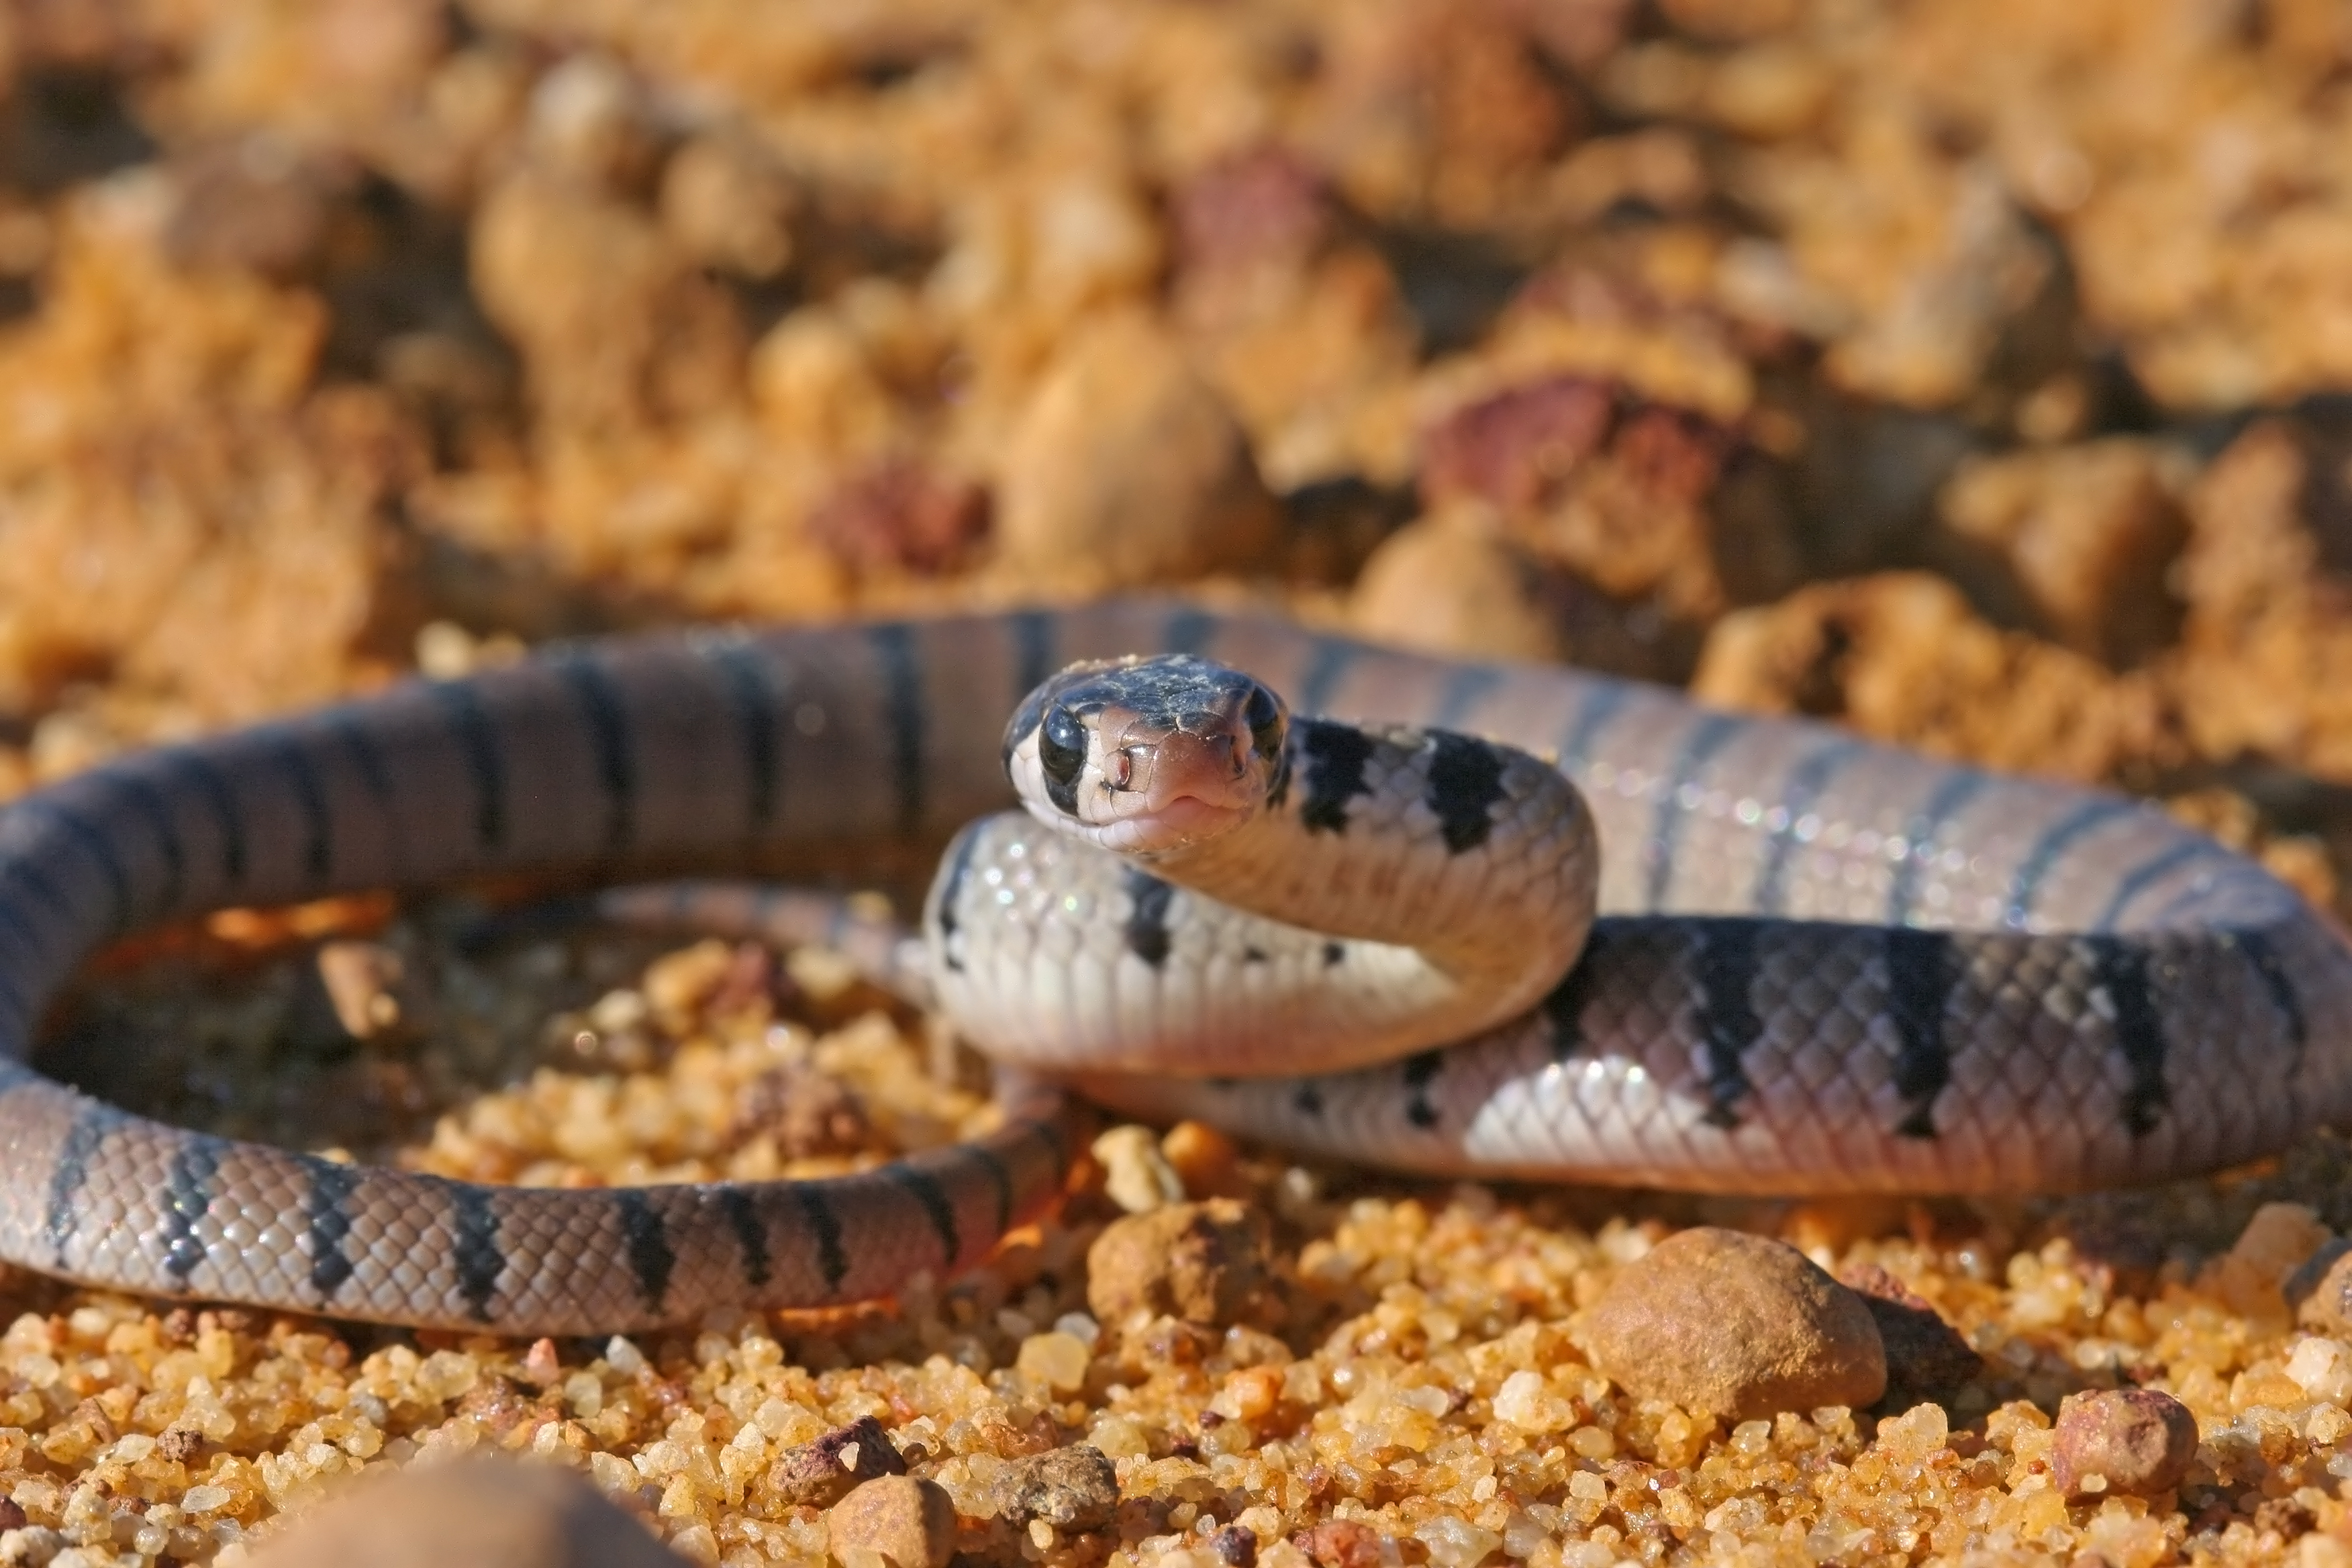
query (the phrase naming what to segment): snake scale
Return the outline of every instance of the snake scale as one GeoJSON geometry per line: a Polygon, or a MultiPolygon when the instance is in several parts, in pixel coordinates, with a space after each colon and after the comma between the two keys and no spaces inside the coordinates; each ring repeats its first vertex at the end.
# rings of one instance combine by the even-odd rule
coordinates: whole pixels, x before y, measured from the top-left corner
{"type": "MultiPolygon", "coordinates": [[[[1598,918],[1580,963],[1485,1018],[1433,992],[1377,930],[1267,949],[1146,868],[1111,864],[1034,919],[1010,984],[1058,986],[1045,1016],[1115,992],[1190,1030],[1190,1067],[1217,1074],[1220,1027],[1175,1020],[1203,986],[1328,965],[1366,985],[1386,962],[1403,1006],[1464,1020],[1465,1043],[1302,1078],[1119,1079],[1064,1060],[1088,1094],[1162,1115],[1194,1113],[1285,1144],[1409,1169],[1757,1192],[2055,1190],[2186,1174],[2266,1153],[2352,1105],[2352,952],[2302,900],[2251,862],[2133,800],[1934,763],[1807,723],[1709,712],[1668,692],[1559,669],[1459,663],[1376,649],[1277,622],[1139,600],[1069,610],[587,642],[461,681],[421,682],[268,725],[127,756],[24,797],[0,813],[1,1258],[97,1285],[383,1321],[530,1332],[606,1332],[692,1318],[717,1305],[806,1305],[866,1299],[971,1264],[1060,1191],[1076,1124],[1045,1079],[1008,1074],[1001,1130],[985,1138],[828,1181],[554,1192],[477,1186],[227,1141],[131,1117],[25,1065],[44,1007],[84,955],[123,932],[211,909],[530,871],[623,877],[721,866],[792,845],[937,843],[1007,804],[1004,719],[1067,661],[1164,649],[1213,656],[1286,695],[1297,712],[1429,728],[1392,731],[1293,721],[1276,782],[1292,828],[1333,849],[1413,823],[1468,866],[1340,886],[1327,869],[1286,878],[1290,910],[1402,902],[1471,959],[1523,933],[1561,938],[1551,861],[1511,837],[1517,776],[1465,731],[1545,755],[1580,788],[1599,839],[1598,918]],[[1490,877],[1517,878],[1521,903],[1487,899],[1490,877]],[[1097,964],[1093,993],[1055,965],[1097,964]]],[[[934,950],[967,968],[985,951],[988,906],[1040,900],[1029,873],[1068,848],[991,826],[965,834],[933,894],[934,950]]],[[[1322,1033],[1380,1036],[1381,1003],[1322,1033]]]]}

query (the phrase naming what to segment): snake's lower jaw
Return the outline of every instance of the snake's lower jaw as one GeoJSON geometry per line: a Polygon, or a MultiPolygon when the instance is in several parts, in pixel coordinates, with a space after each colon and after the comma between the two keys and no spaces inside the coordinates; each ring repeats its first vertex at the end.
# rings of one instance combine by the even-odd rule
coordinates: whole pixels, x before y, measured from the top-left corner
{"type": "Polygon", "coordinates": [[[1152,857],[1183,850],[1226,834],[1246,823],[1252,814],[1251,806],[1205,801],[1189,794],[1155,803],[1147,812],[1100,826],[1092,837],[1103,847],[1124,853],[1152,857]]]}

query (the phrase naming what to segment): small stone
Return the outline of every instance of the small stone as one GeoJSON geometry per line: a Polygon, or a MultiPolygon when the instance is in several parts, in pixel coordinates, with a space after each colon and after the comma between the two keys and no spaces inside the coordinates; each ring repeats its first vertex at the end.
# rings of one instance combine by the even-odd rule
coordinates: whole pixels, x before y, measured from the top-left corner
{"type": "Polygon", "coordinates": [[[1379,1531],[1356,1521],[1328,1520],[1293,1534],[1289,1542],[1321,1568],[1380,1568],[1383,1556],[1383,1538],[1379,1531]]]}
{"type": "Polygon", "coordinates": [[[1560,1430],[1574,1425],[1578,1415],[1574,1402],[1551,1392],[1542,1373],[1525,1368],[1509,1374],[1491,1402],[1496,1419],[1530,1434],[1538,1434],[1560,1430]]]}
{"type": "Polygon", "coordinates": [[[245,270],[290,279],[318,265],[330,235],[334,203],[353,183],[349,170],[315,158],[285,139],[264,132],[205,147],[176,161],[172,168],[172,213],[161,237],[172,259],[194,268],[245,270]]]}
{"type": "Polygon", "coordinates": [[[469,1459],[440,1467],[407,1470],[359,1489],[298,1520],[248,1559],[255,1568],[681,1568],[683,1562],[586,1481],[560,1468],[500,1459],[469,1459]]]}
{"type": "Polygon", "coordinates": [[[990,529],[990,496],[967,479],[935,473],[906,458],[893,457],[850,479],[811,512],[807,531],[847,566],[857,571],[936,575],[964,564],[990,529]]]}
{"type": "Polygon", "coordinates": [[[1578,464],[1602,450],[1617,416],[1618,388],[1591,377],[1558,376],[1533,384],[1508,387],[1453,411],[1426,433],[1420,486],[1432,501],[1456,494],[1473,494],[1509,509],[1538,507],[1578,464]]]}
{"type": "Polygon", "coordinates": [[[906,1475],[889,1475],[865,1481],[832,1508],[827,1516],[829,1551],[837,1562],[851,1563],[855,1552],[874,1552],[895,1568],[945,1568],[954,1551],[957,1521],[954,1504],[946,1490],[932,1481],[906,1475]]]}
{"type": "Polygon", "coordinates": [[[1587,1322],[1588,1347],[1602,1372],[1638,1397],[1666,1400],[1690,1411],[1747,1420],[1827,1406],[1866,1407],[1880,1399],[1887,1385],[1886,1355],[1871,1313],[1862,1299],[1785,1244],[1730,1230],[1697,1226],[1669,1237],[1621,1272],[1595,1305],[1587,1322]]]}
{"type": "Polygon", "coordinates": [[[715,132],[690,140],[670,158],[663,173],[658,201],[663,226],[672,241],[701,263],[754,279],[773,279],[791,261],[793,248],[790,224],[798,204],[795,190],[750,138],[715,132]]]}
{"type": "Polygon", "coordinates": [[[0,1532],[0,1563],[11,1568],[45,1568],[67,1547],[67,1539],[59,1531],[45,1526],[26,1526],[0,1532]]]}
{"type": "Polygon", "coordinates": [[[808,1442],[784,1449],[770,1470],[770,1483],[787,1503],[826,1509],[838,1502],[863,1481],[906,1474],[907,1465],[884,1427],[870,1415],[808,1442]]]}
{"type": "Polygon", "coordinates": [[[2301,1204],[2274,1202],[2260,1205],[2227,1253],[2214,1262],[2208,1284],[2231,1310],[2250,1317],[2277,1318],[2286,1309],[2285,1284],[2314,1257],[2336,1238],[2312,1208],[2301,1204]]]}
{"type": "Polygon", "coordinates": [[[1522,551],[1481,528],[1433,519],[1413,522],[1387,538],[1370,556],[1353,590],[1349,613],[1355,630],[1373,640],[1447,655],[1544,661],[1561,659],[1570,651],[1559,605],[1554,604],[1542,569],[1522,551]]]}
{"type": "Polygon", "coordinates": [[[2315,1527],[2316,1520],[2311,1510],[2293,1497],[2265,1499],[2255,1506],[2251,1521],[2257,1534],[2274,1532],[2289,1542],[2307,1534],[2315,1527]]]}
{"type": "Polygon", "coordinates": [[[2179,1400],[2154,1389],[2128,1389],[2070,1394],[2061,1406],[2053,1438],[2053,1482],[2058,1490],[2071,1496],[2112,1493],[2148,1496],[2177,1488],[2195,1457],[2199,1437],[2195,1417],[2179,1400]]]}
{"type": "Polygon", "coordinates": [[[736,1095],[730,1135],[738,1140],[763,1134],[772,1139],[780,1154],[796,1160],[849,1153],[865,1149],[870,1139],[870,1123],[863,1102],[856,1092],[832,1076],[804,1064],[789,1062],[766,1070],[742,1086],[736,1095]]]}
{"type": "Polygon", "coordinates": [[[2175,640],[2180,617],[2179,603],[2167,588],[2168,574],[2187,536],[2187,525],[2161,447],[2150,440],[2117,437],[1962,460],[1938,498],[1941,530],[1927,536],[1928,557],[2000,623],[2021,625],[2118,668],[2137,662],[2175,640]]]}
{"type": "Polygon", "coordinates": [[[1157,1317],[1165,1313],[1191,1324],[1221,1326],[1231,1323],[1266,1280],[1269,1236],[1265,1219],[1255,1209],[1232,1199],[1213,1199],[1202,1203],[1173,1205],[1112,1223],[1094,1243],[1088,1253],[1088,1303],[1097,1321],[1117,1325],[1139,1310],[1157,1317]]]}
{"type": "Polygon", "coordinates": [[[336,941],[322,944],[315,959],[319,975],[340,1025],[355,1039],[366,1040],[394,1031],[404,1019],[401,991],[405,968],[400,954],[383,944],[358,941],[336,941]]]}
{"type": "Polygon", "coordinates": [[[1967,1384],[1982,1371],[1982,1360],[1956,1330],[1896,1276],[1873,1264],[1847,1270],[1841,1281],[1861,1296],[1878,1329],[1885,1354],[1890,1394],[1904,1395],[1888,1403],[1897,1405],[1909,1403],[1911,1396],[1967,1384]]]}
{"type": "Polygon", "coordinates": [[[1140,313],[1118,313],[1082,331],[1053,366],[1011,437],[997,486],[1000,563],[1026,585],[1044,581],[1073,588],[1134,586],[1255,567],[1265,562],[1279,531],[1279,511],[1259,478],[1244,431],[1173,340],[1140,313]]]}
{"type": "Polygon", "coordinates": [[[1017,1527],[1039,1521],[1059,1532],[1096,1531],[1109,1527],[1118,1506],[1119,1489],[1115,1466],[1108,1458],[1094,1447],[1077,1444],[1012,1461],[997,1473],[988,1490],[1000,1518],[1017,1527]]]}
{"type": "Polygon", "coordinates": [[[1161,1152],[1190,1196],[1242,1196],[1235,1168],[1239,1152],[1230,1138],[1207,1124],[1188,1119],[1176,1122],[1160,1140],[1161,1152]]]}
{"type": "Polygon", "coordinates": [[[1090,1152],[1104,1169],[1106,1194],[1129,1214],[1145,1214],[1167,1205],[1181,1202],[1186,1195],[1182,1179],[1162,1151],[1159,1138],[1148,1128],[1124,1123],[1107,1130],[1095,1140],[1090,1152]]]}
{"type": "Polygon", "coordinates": [[[534,1386],[543,1388],[556,1382],[562,1374],[560,1353],[552,1338],[541,1337],[529,1347],[520,1367],[523,1381],[534,1386]]]}
{"type": "Polygon", "coordinates": [[[1233,1525],[1221,1530],[1211,1539],[1210,1548],[1225,1568],[1255,1568],[1258,1553],[1257,1540],[1253,1531],[1239,1525],[1233,1525]]]}
{"type": "Polygon", "coordinates": [[[1987,623],[1948,580],[1928,573],[1894,572],[1811,584],[1762,607],[1734,610],[1710,625],[1688,689],[1702,701],[1727,708],[1834,718],[1870,737],[1941,754],[1966,755],[1980,764],[2088,781],[2106,777],[2153,743],[2147,738],[2162,720],[2147,684],[2122,680],[2085,656],[1987,623]]]}
{"type": "Polygon", "coordinates": [[[1294,270],[1325,243],[1331,226],[1331,211],[1318,176],[1307,163],[1280,149],[1262,149],[1226,159],[1198,173],[1174,191],[1170,204],[1180,272],[1187,278],[1276,266],[1294,270]]]}
{"type": "Polygon", "coordinates": [[[1016,1369],[1062,1393],[1073,1393],[1082,1387],[1091,1361],[1087,1345],[1071,1334],[1057,1331],[1030,1335],[1024,1340],[1016,1359],[1016,1369]]]}
{"type": "Polygon", "coordinates": [[[2352,1243],[2338,1237],[2326,1242],[2287,1276],[2281,1288],[2299,1326],[2339,1339],[2352,1339],[2352,1243]]]}

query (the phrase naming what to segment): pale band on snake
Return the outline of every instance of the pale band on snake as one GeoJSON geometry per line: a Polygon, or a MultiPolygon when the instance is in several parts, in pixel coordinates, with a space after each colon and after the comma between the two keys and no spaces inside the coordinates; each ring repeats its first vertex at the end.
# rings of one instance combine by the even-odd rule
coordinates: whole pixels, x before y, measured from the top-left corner
{"type": "Polygon", "coordinates": [[[2352,955],[2326,921],[2263,868],[2139,801],[1928,761],[1807,722],[1711,712],[1666,691],[1552,668],[1473,664],[1377,649],[1283,623],[1160,603],[585,643],[464,680],[423,683],[220,737],[131,755],[24,797],[0,813],[1,1258],[97,1286],[368,1320],[521,1333],[613,1332],[743,1308],[856,1302],[973,1265],[1061,1192],[1078,1125],[1058,1086],[1159,1118],[1192,1114],[1269,1143],[1403,1171],[1767,1194],[2045,1192],[2179,1177],[2257,1158],[2352,1110],[2352,955]],[[126,932],[210,910],[530,872],[618,879],[761,862],[793,846],[950,844],[926,916],[929,979],[961,1033],[1003,1059],[1001,1129],[986,1138],[829,1180],[561,1191],[480,1186],[221,1139],[131,1116],[26,1066],[42,1012],[84,956],[126,932]],[[1033,698],[1066,665],[1155,652],[1213,658],[1076,672],[1033,698]],[[1126,809],[1152,796],[1183,802],[1171,826],[1122,826],[1126,809]]]}

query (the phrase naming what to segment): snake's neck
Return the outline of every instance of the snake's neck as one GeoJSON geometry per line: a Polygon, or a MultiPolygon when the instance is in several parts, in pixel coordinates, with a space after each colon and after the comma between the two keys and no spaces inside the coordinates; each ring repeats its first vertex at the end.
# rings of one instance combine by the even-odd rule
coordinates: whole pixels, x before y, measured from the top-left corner
{"type": "Polygon", "coordinates": [[[1592,920],[1598,864],[1594,826],[1580,796],[1559,771],[1518,749],[1450,732],[1304,720],[1293,727],[1284,779],[1251,821],[1214,839],[1152,858],[1146,868],[1157,877],[1276,921],[1345,938],[1415,949],[1429,965],[1464,984],[1538,995],[1565,973],[1583,943],[1592,920]]]}

